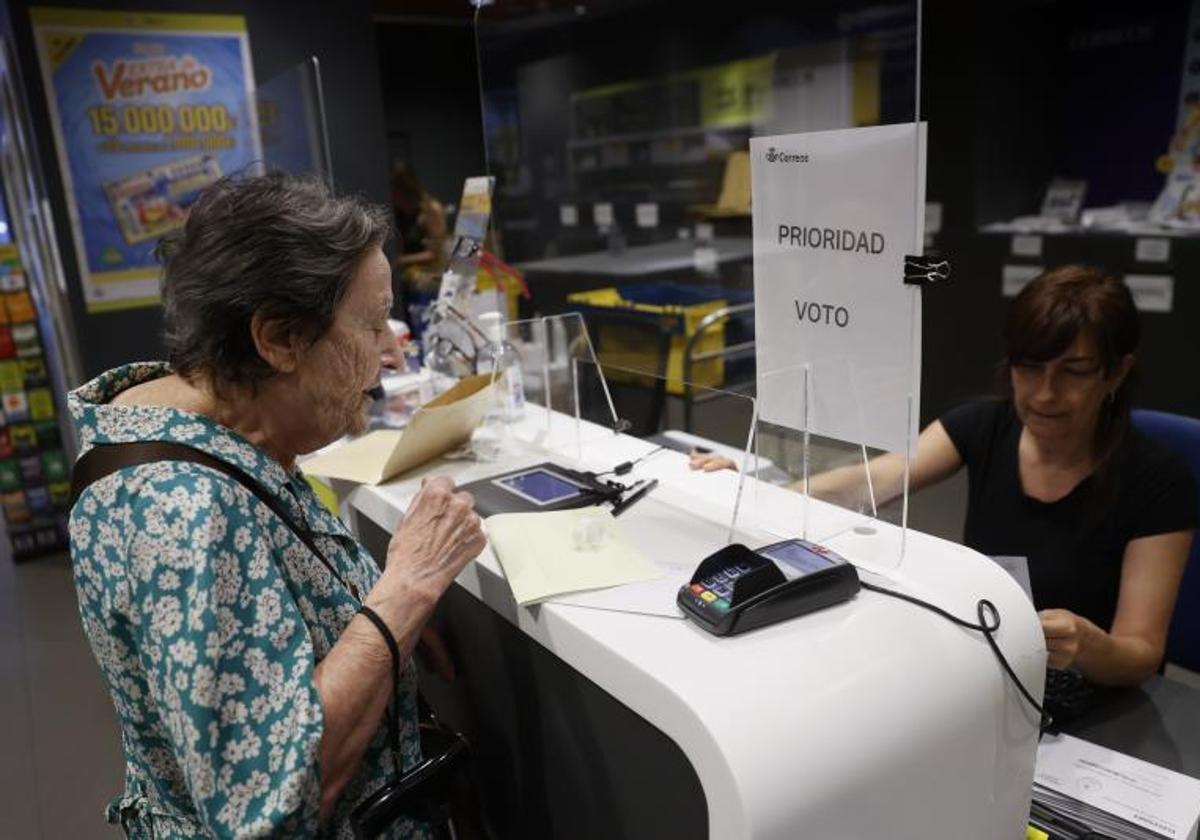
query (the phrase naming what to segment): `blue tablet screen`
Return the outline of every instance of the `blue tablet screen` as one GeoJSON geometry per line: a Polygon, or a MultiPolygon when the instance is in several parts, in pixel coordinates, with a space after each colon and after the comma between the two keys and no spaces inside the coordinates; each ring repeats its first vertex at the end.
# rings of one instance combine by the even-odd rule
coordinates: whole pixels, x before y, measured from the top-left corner
{"type": "Polygon", "coordinates": [[[579,496],[583,491],[575,484],[545,469],[536,469],[495,480],[496,483],[513,493],[539,505],[546,505],[579,496]]]}

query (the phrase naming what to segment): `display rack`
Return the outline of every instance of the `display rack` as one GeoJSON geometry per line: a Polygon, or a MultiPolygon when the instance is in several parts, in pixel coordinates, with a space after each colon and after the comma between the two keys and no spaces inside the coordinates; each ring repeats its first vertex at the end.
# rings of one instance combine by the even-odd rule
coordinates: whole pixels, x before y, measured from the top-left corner
{"type": "Polygon", "coordinates": [[[55,400],[38,325],[38,316],[15,245],[1,245],[0,250],[0,432],[0,505],[6,522],[14,559],[18,560],[67,549],[66,517],[70,498],[70,472],[58,424],[59,407],[55,400]]]}

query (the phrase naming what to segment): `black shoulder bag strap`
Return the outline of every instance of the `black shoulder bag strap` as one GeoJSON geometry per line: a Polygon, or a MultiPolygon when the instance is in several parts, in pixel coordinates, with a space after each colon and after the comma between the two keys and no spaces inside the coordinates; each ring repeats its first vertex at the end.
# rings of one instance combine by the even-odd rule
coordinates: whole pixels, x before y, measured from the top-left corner
{"type": "MultiPolygon", "coordinates": [[[[436,822],[450,818],[446,779],[457,773],[465,760],[469,748],[463,736],[441,723],[430,712],[418,692],[418,702],[423,714],[428,714],[431,732],[423,725],[420,731],[428,737],[437,736],[436,752],[405,773],[402,769],[398,713],[398,699],[394,698],[386,718],[396,768],[397,780],[379,790],[356,808],[353,817],[355,837],[376,837],[403,815],[436,822]]],[[[297,525],[281,502],[260,482],[241,469],[191,446],[170,442],[147,441],[96,445],[77,459],[72,472],[71,509],[89,485],[125,467],[165,461],[186,461],[209,467],[241,483],[271,509],[321,561],[334,577],[362,604],[358,589],[347,582],[318,548],[309,532],[297,525]]],[[[394,664],[393,679],[398,680],[398,667],[394,664]]],[[[394,696],[399,687],[393,685],[394,696]]]]}
{"type": "Polygon", "coordinates": [[[316,545],[310,532],[298,525],[279,499],[260,482],[243,470],[194,447],[179,443],[154,441],[95,445],[78,459],[73,467],[70,505],[72,509],[83,491],[91,484],[125,467],[164,461],[185,461],[199,464],[223,473],[243,485],[273,511],[323,564],[335,578],[360,601],[358,589],[347,582],[316,545]]]}

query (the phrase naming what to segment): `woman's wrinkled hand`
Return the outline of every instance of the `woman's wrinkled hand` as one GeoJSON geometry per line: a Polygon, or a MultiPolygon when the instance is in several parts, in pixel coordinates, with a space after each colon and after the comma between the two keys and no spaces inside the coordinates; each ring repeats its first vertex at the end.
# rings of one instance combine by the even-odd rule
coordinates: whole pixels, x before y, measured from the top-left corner
{"type": "Polygon", "coordinates": [[[390,541],[384,576],[429,598],[430,602],[436,601],[465,566],[482,552],[486,542],[480,518],[475,512],[473,497],[468,493],[455,491],[453,482],[448,477],[440,476],[424,480],[420,489],[413,499],[403,520],[390,541]]]}

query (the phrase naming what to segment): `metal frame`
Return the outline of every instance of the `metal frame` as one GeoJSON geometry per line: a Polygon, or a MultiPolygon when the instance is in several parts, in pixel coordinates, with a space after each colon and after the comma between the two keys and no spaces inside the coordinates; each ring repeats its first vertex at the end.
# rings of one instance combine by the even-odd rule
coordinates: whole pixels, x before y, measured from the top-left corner
{"type": "Polygon", "coordinates": [[[582,315],[591,346],[601,377],[600,382],[611,411],[617,423],[622,426],[622,430],[632,429],[631,434],[642,436],[661,431],[666,411],[666,382],[671,335],[662,325],[661,319],[655,319],[653,323],[641,312],[616,308],[592,308],[587,315],[582,315]],[[622,368],[620,364],[609,364],[611,369],[621,369],[634,373],[642,373],[654,379],[649,413],[653,427],[644,429],[628,419],[618,417],[611,391],[612,387],[605,372],[604,348],[601,327],[606,324],[626,324],[632,327],[654,333],[656,362],[656,370],[636,371],[622,368]],[[595,330],[587,330],[589,323],[595,330]]]}
{"type": "MultiPolygon", "coordinates": [[[[696,363],[719,358],[727,359],[753,353],[755,349],[755,341],[740,342],[734,345],[727,345],[718,350],[695,353],[696,346],[701,337],[716,324],[721,323],[735,315],[753,311],[754,303],[750,302],[723,307],[708,314],[701,320],[688,340],[684,350],[682,375],[684,391],[683,397],[684,423],[684,430],[690,434],[693,430],[694,404],[721,397],[723,393],[715,391],[707,391],[699,395],[694,394],[692,384],[692,371],[696,363]]],[[[735,391],[740,387],[753,384],[752,380],[747,383],[726,384],[722,386],[724,391],[735,391]]]]}

